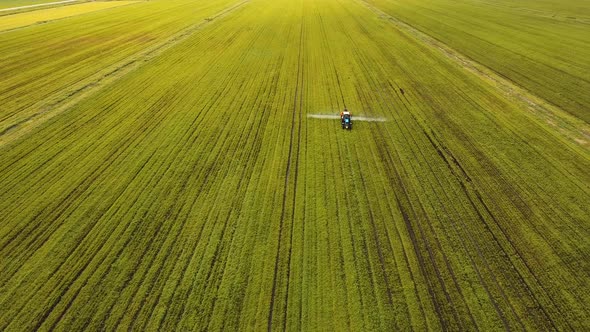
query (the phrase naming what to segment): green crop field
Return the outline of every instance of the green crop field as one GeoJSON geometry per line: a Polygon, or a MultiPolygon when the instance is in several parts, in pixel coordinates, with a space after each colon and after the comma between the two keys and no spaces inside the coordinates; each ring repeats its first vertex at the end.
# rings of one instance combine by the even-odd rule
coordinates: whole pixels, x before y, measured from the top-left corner
{"type": "Polygon", "coordinates": [[[50,3],[64,1],[62,0],[0,0],[0,9],[12,8],[26,6],[33,6],[45,4],[50,3]]]}
{"type": "Polygon", "coordinates": [[[89,2],[80,4],[76,4],[54,8],[35,10],[27,12],[8,15],[0,20],[0,31],[11,30],[38,24],[43,24],[52,21],[92,12],[129,4],[133,4],[137,1],[105,1],[101,2],[89,2]]]}
{"type": "Polygon", "coordinates": [[[449,45],[463,54],[485,65],[537,95],[590,123],[590,49],[590,2],[573,0],[558,1],[550,0],[504,0],[486,1],[464,0],[432,0],[428,1],[414,0],[366,0],[387,12],[449,45]]]}
{"type": "MultiPolygon", "coordinates": [[[[409,330],[568,330],[590,330],[590,55],[589,8],[579,1],[371,0],[150,0],[77,13],[75,4],[58,8],[69,15],[0,32],[0,331],[58,330],[63,331],[126,330],[183,331],[222,330],[390,331],[409,330]],[[352,114],[354,130],[342,130],[337,114],[346,107],[352,114]]],[[[38,15],[45,8],[0,17],[0,27],[17,15],[38,15]]]]}

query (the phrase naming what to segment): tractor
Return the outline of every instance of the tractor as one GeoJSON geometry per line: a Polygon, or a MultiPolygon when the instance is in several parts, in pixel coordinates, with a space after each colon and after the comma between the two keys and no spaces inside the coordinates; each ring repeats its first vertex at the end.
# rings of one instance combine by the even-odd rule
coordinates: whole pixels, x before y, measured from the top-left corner
{"type": "Polygon", "coordinates": [[[343,129],[351,130],[352,128],[352,121],[350,112],[345,109],[340,115],[342,128],[343,129]]]}

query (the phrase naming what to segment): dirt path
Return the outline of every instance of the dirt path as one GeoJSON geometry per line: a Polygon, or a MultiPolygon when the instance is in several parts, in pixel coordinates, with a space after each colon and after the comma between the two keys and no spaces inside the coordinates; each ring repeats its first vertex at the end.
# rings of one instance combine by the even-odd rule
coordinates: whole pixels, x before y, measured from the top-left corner
{"type": "Polygon", "coordinates": [[[11,11],[25,9],[39,7],[54,5],[68,3],[74,2],[78,2],[81,0],[65,0],[63,1],[53,2],[31,5],[16,7],[0,9],[0,12],[11,11]]]}

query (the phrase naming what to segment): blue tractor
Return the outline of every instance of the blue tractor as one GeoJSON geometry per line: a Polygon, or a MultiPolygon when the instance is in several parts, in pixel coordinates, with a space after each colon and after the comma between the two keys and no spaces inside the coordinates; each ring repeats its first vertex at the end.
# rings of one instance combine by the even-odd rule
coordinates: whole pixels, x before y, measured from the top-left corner
{"type": "Polygon", "coordinates": [[[342,128],[343,129],[351,130],[352,128],[352,121],[350,112],[345,109],[340,115],[342,128]]]}

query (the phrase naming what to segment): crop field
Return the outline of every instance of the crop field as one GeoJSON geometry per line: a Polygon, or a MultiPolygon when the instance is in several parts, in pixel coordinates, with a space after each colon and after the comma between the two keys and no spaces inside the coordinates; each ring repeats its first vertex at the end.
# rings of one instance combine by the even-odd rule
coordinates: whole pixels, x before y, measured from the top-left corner
{"type": "Polygon", "coordinates": [[[65,18],[73,16],[106,9],[124,5],[136,3],[136,1],[106,1],[102,2],[91,2],[54,8],[31,11],[32,12],[19,13],[0,18],[0,31],[9,30],[27,26],[65,18]]]}
{"type": "Polygon", "coordinates": [[[0,3],[0,9],[13,8],[17,7],[30,6],[41,5],[49,3],[58,2],[64,0],[1,0],[0,3]]]}
{"type": "Polygon", "coordinates": [[[589,330],[590,324],[590,104],[586,88],[590,81],[588,33],[581,28],[589,12],[575,1],[499,2],[430,0],[150,0],[75,15],[71,4],[71,17],[0,32],[0,331],[155,330],[161,331],[228,330],[396,331],[401,330],[589,330]],[[346,107],[353,115],[354,130],[342,130],[336,115],[346,107]],[[488,28],[500,25],[495,36],[488,28]],[[467,28],[474,21],[482,28],[467,28]],[[519,18],[526,28],[515,27],[519,18]]]}
{"type": "Polygon", "coordinates": [[[409,0],[394,1],[388,0],[367,0],[387,12],[449,45],[463,54],[478,61],[548,101],[590,123],[590,39],[587,27],[590,23],[590,2],[573,0],[557,1],[546,1],[527,0],[523,1],[501,0],[487,2],[471,1],[435,0],[431,1],[409,0]]]}

